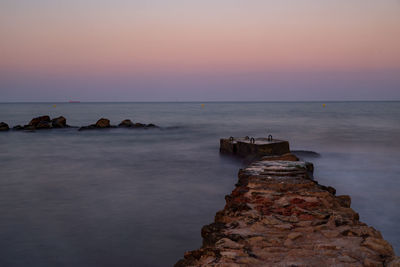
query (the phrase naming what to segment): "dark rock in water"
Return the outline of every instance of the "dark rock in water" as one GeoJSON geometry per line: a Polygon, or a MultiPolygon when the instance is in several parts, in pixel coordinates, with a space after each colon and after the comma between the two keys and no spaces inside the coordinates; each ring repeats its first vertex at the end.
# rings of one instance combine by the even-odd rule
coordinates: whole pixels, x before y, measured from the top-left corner
{"type": "Polygon", "coordinates": [[[160,128],[156,125],[151,123],[149,124],[148,125],[147,123],[146,128],[160,128]]]}
{"type": "MultiPolygon", "coordinates": [[[[29,123],[29,124],[24,126],[23,129],[26,130],[44,129],[48,129],[52,128],[50,117],[46,115],[38,117],[32,119],[29,123]]],[[[18,128],[15,129],[19,129],[19,126],[18,128]]]]}
{"type": "Polygon", "coordinates": [[[52,126],[50,122],[44,121],[40,121],[35,127],[35,129],[48,129],[52,128],[52,126]]]}
{"type": "Polygon", "coordinates": [[[151,128],[159,128],[159,127],[153,124],[147,124],[147,125],[142,123],[136,122],[138,123],[133,123],[131,120],[127,119],[125,120],[123,120],[118,126],[118,127],[131,128],[140,128],[144,129],[151,128]]]}
{"type": "Polygon", "coordinates": [[[79,128],[79,131],[85,130],[100,129],[113,128],[117,127],[115,126],[110,125],[110,120],[105,118],[101,118],[94,124],[92,124],[88,126],[84,126],[79,128]]]}
{"type": "Polygon", "coordinates": [[[28,125],[24,125],[23,130],[29,131],[33,131],[37,128],[34,126],[28,125]]]}
{"type": "Polygon", "coordinates": [[[57,128],[64,128],[69,127],[66,123],[66,118],[62,116],[60,116],[60,117],[52,119],[52,127],[57,128]]]}
{"type": "Polygon", "coordinates": [[[292,150],[291,152],[297,156],[300,157],[319,157],[322,156],[318,153],[313,151],[299,150],[292,150]]]}
{"type": "Polygon", "coordinates": [[[135,123],[133,127],[136,128],[146,128],[144,129],[151,128],[159,128],[159,127],[153,124],[146,124],[148,125],[141,123],[135,123]]]}
{"type": "Polygon", "coordinates": [[[110,126],[110,120],[105,118],[102,118],[98,120],[95,125],[96,128],[109,128],[110,126]]]}
{"type": "Polygon", "coordinates": [[[145,124],[139,123],[135,123],[133,127],[136,128],[144,128],[147,126],[145,124]]]}
{"type": "Polygon", "coordinates": [[[28,125],[23,125],[25,126],[18,125],[13,127],[14,130],[24,130],[31,131],[44,129],[61,128],[70,127],[70,126],[66,124],[66,118],[62,116],[55,118],[51,120],[49,116],[45,115],[46,116],[42,116],[34,118],[30,121],[28,125]]]}
{"type": "Polygon", "coordinates": [[[135,126],[134,125],[134,124],[131,120],[127,119],[124,120],[117,126],[122,127],[127,127],[127,128],[135,126]]]}
{"type": "Polygon", "coordinates": [[[49,116],[46,115],[44,116],[37,117],[32,119],[28,125],[30,126],[37,127],[37,125],[41,122],[45,122],[50,123],[51,121],[49,116]]]}
{"type": "Polygon", "coordinates": [[[24,128],[24,127],[20,125],[17,125],[13,127],[13,130],[23,130],[24,128]]]}
{"type": "Polygon", "coordinates": [[[8,124],[4,122],[0,122],[0,131],[8,131],[9,129],[9,128],[8,124]]]}

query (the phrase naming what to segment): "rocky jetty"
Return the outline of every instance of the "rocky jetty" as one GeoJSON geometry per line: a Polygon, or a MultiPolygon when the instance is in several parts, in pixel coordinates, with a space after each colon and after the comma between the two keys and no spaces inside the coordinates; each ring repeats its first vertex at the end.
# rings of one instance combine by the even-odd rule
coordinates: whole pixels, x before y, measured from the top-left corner
{"type": "Polygon", "coordinates": [[[4,122],[0,122],[0,131],[8,131],[10,129],[7,123],[4,122]]]}
{"type": "Polygon", "coordinates": [[[216,214],[214,223],[204,226],[201,231],[203,242],[201,249],[184,253],[184,258],[176,263],[175,267],[190,266],[216,266],[220,267],[257,266],[400,266],[400,260],[395,256],[392,246],[384,240],[380,232],[359,221],[359,216],[354,210],[350,208],[351,200],[349,196],[336,196],[335,188],[319,185],[313,178],[313,164],[300,161],[295,155],[287,153],[282,155],[265,156],[239,171],[239,180],[231,194],[225,197],[226,203],[225,208],[216,214]]]}
{"type": "Polygon", "coordinates": [[[48,115],[44,115],[44,116],[37,117],[32,119],[28,124],[23,126],[19,125],[13,127],[14,130],[40,130],[44,129],[61,128],[66,128],[71,127],[66,123],[66,119],[62,116],[55,118],[51,120],[49,116],[48,115]]]}
{"type": "Polygon", "coordinates": [[[130,120],[128,119],[124,120],[118,125],[118,127],[125,128],[155,128],[159,128],[159,127],[153,124],[148,124],[138,123],[134,123],[130,120]]]}

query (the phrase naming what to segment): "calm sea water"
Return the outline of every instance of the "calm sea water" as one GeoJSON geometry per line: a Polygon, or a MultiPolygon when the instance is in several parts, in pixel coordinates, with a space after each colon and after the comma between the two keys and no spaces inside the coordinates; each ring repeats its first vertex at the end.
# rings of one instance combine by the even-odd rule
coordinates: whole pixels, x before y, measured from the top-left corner
{"type": "Polygon", "coordinates": [[[172,266],[186,251],[198,248],[201,244],[200,230],[203,225],[211,223],[216,212],[224,207],[224,196],[234,188],[238,170],[243,165],[240,161],[219,155],[219,138],[233,136],[264,136],[268,134],[290,141],[292,149],[312,150],[321,154],[320,158],[305,158],[315,163],[315,178],[322,184],[334,186],[340,194],[351,194],[353,208],[360,213],[361,220],[379,229],[387,240],[400,252],[400,163],[400,102],[328,102],[324,108],[321,102],[304,103],[205,103],[203,108],[200,103],[81,103],[77,104],[59,103],[42,103],[0,104],[0,120],[12,125],[25,124],[33,117],[47,114],[52,117],[63,115],[69,124],[78,126],[91,124],[101,117],[108,117],[114,125],[124,119],[160,125],[163,129],[141,130],[115,129],[111,130],[79,132],[75,129],[28,132],[0,132],[0,266],[172,266]]]}

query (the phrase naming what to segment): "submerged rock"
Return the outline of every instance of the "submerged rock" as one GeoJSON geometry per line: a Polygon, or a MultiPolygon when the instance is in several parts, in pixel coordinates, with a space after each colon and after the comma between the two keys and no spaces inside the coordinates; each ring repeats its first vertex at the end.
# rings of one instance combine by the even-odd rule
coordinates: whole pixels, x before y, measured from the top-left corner
{"type": "Polygon", "coordinates": [[[316,158],[322,156],[318,153],[313,151],[301,150],[293,150],[292,153],[300,157],[314,157],[316,158]]]}
{"type": "Polygon", "coordinates": [[[8,124],[4,122],[0,122],[0,131],[8,131],[9,129],[9,128],[8,124]]]}
{"type": "Polygon", "coordinates": [[[159,128],[159,127],[151,123],[149,124],[145,124],[137,122],[138,123],[133,123],[131,120],[127,119],[125,120],[123,120],[118,126],[118,127],[125,128],[141,128],[145,129],[150,128],[159,128]]]}

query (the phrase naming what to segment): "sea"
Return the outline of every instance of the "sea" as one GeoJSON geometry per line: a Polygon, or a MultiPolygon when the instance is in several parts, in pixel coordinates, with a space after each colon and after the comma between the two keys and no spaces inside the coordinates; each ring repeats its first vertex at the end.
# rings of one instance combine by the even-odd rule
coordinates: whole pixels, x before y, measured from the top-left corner
{"type": "Polygon", "coordinates": [[[362,221],[379,230],[400,255],[400,122],[400,102],[201,102],[151,103],[0,103],[0,119],[11,126],[27,124],[33,117],[44,115],[66,117],[68,125],[79,126],[93,124],[101,117],[108,118],[115,126],[124,119],[159,125],[159,129],[115,129],[80,131],[75,128],[34,131],[16,131],[0,132],[0,266],[86,266],[173,266],[187,251],[199,248],[202,241],[200,233],[202,226],[213,222],[215,213],[224,208],[224,197],[234,189],[238,172],[246,163],[238,158],[219,154],[219,139],[234,136],[266,137],[271,134],[274,139],[288,140],[292,150],[314,151],[320,155],[300,152],[302,159],[313,162],[315,167],[314,177],[320,184],[333,186],[339,195],[351,195],[353,208],[358,212],[362,221]]]}

